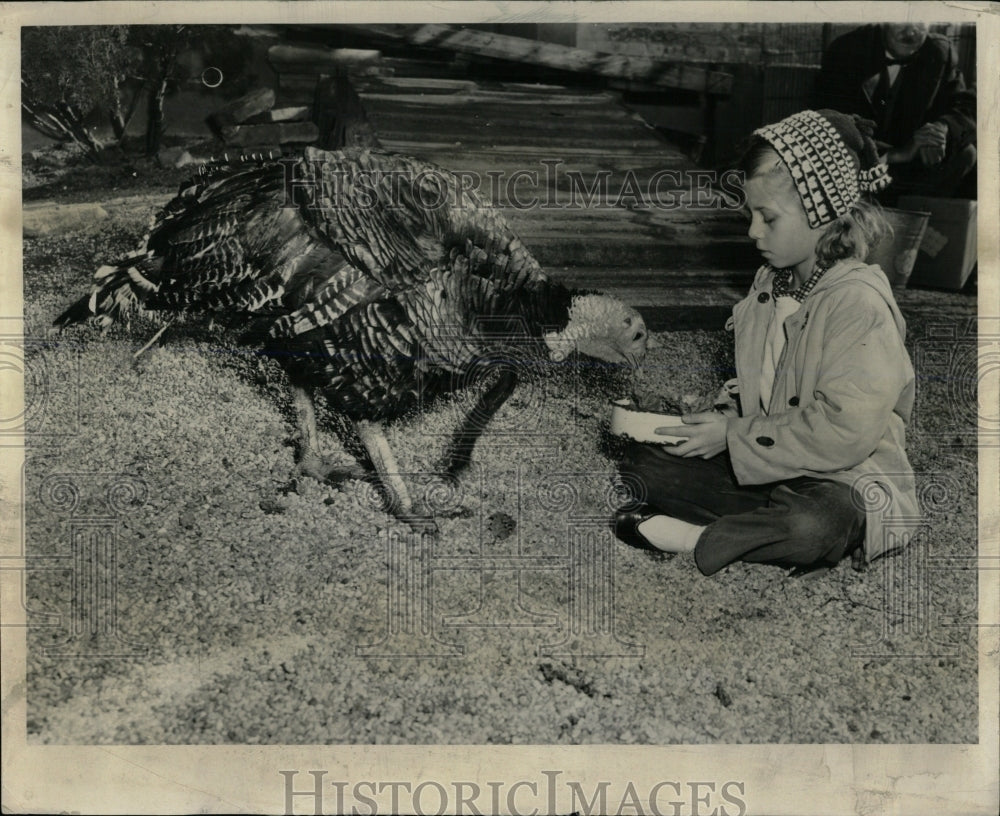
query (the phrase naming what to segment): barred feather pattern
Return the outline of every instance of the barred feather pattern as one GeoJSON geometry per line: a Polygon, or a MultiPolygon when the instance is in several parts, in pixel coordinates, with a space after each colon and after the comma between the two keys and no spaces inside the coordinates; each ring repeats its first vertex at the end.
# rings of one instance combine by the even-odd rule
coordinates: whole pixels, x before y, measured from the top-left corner
{"type": "Polygon", "coordinates": [[[156,216],[138,251],[116,264],[98,269],[92,293],[55,319],[60,326],[94,316],[101,324],[128,319],[129,314],[142,310],[172,312],[187,311],[238,313],[286,311],[287,287],[297,278],[291,289],[302,301],[329,274],[329,267],[343,261],[338,252],[307,228],[294,208],[284,206],[285,167],[279,162],[216,169],[188,183],[156,216]]]}
{"type": "Polygon", "coordinates": [[[320,388],[332,405],[353,418],[378,419],[399,415],[426,397],[460,386],[462,374],[499,344],[513,339],[536,344],[544,355],[543,333],[565,328],[573,293],[547,277],[498,211],[461,185],[461,178],[426,162],[367,149],[329,151],[307,148],[299,162],[277,161],[210,169],[187,185],[158,214],[139,252],[98,272],[94,290],[56,319],[62,325],[96,315],[103,322],[121,318],[131,309],[174,311],[196,310],[267,316],[267,332],[253,337],[279,358],[295,383],[320,388]]]}
{"type": "Polygon", "coordinates": [[[470,243],[489,256],[509,256],[520,274],[539,281],[546,279],[539,265],[516,237],[500,211],[486,203],[473,191],[464,189],[458,176],[424,161],[370,150],[323,151],[308,147],[299,168],[314,197],[313,206],[304,210],[319,232],[328,237],[352,263],[389,288],[412,284],[447,258],[450,250],[470,243]]]}
{"type": "Polygon", "coordinates": [[[541,338],[545,326],[565,319],[573,294],[559,283],[545,282],[540,288],[510,287],[501,273],[509,268],[509,259],[483,258],[479,252],[455,252],[447,264],[429,269],[418,284],[391,292],[383,287],[376,298],[351,308],[338,320],[273,342],[293,382],[319,384],[328,400],[348,416],[358,419],[390,419],[465,384],[465,375],[481,360],[513,345],[526,354],[540,357],[544,350],[541,338]]]}

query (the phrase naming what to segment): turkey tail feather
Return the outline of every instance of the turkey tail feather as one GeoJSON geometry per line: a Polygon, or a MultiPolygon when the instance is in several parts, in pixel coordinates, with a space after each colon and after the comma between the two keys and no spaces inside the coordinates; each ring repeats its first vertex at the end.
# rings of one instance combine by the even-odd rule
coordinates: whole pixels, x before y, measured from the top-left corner
{"type": "Polygon", "coordinates": [[[64,327],[96,317],[102,325],[107,325],[142,309],[142,304],[150,294],[156,292],[159,287],[144,274],[150,272],[149,266],[152,261],[146,255],[129,257],[115,266],[102,266],[94,275],[96,282],[91,292],[77,300],[53,321],[54,326],[64,327]]]}
{"type": "Polygon", "coordinates": [[[75,301],[71,306],[64,311],[53,321],[53,325],[57,326],[61,328],[78,323],[81,323],[94,316],[91,306],[92,295],[88,294],[75,301]]]}

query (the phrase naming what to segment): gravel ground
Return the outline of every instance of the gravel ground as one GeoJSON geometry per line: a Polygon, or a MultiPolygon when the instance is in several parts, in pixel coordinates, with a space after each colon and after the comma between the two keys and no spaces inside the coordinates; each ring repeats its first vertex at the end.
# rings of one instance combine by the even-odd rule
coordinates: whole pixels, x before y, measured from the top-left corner
{"type": "MultiPolygon", "coordinates": [[[[154,330],[138,324],[101,335],[89,326],[52,336],[47,325],[99,264],[132,247],[151,213],[139,210],[112,218],[99,232],[25,241],[26,354],[30,434],[26,472],[28,552],[54,559],[29,575],[28,733],[34,743],[823,743],[967,743],[977,741],[976,421],[967,404],[975,383],[975,339],[941,341],[940,324],[911,319],[910,343],[919,374],[918,410],[909,446],[930,526],[929,536],[859,573],[847,566],[795,579],[776,567],[733,565],[712,578],[701,577],[691,561],[637,550],[613,539],[605,524],[615,504],[606,402],[629,388],[627,380],[601,371],[542,371],[520,386],[484,437],[457,495],[432,493],[444,510],[436,539],[419,539],[380,510],[360,482],[338,490],[305,478],[293,481],[293,426],[282,374],[275,364],[229,344],[197,323],[171,328],[168,341],[133,363],[130,355],[154,330]],[[115,603],[88,604],[100,585],[73,583],[71,538],[111,513],[114,547],[95,556],[99,575],[117,574],[115,603]]],[[[729,357],[723,331],[663,333],[644,370],[645,385],[677,398],[714,391],[729,357]]],[[[388,439],[413,484],[431,465],[467,394],[390,425],[388,439]]],[[[976,310],[973,298],[943,294],[959,337],[976,310]]],[[[348,459],[328,426],[322,437],[329,453],[348,459]]]]}

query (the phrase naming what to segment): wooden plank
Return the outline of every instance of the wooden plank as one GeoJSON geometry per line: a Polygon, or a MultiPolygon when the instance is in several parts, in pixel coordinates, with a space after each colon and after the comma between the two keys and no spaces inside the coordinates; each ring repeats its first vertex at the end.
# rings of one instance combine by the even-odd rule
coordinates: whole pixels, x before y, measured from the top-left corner
{"type": "Polygon", "coordinates": [[[727,269],[715,267],[682,269],[675,271],[661,267],[618,267],[611,269],[606,267],[550,266],[545,270],[551,277],[561,280],[572,280],[574,284],[586,287],[614,285],[616,283],[638,289],[662,290],[666,299],[673,289],[711,289],[733,285],[746,289],[753,280],[753,271],[727,269]]]}
{"type": "Polygon", "coordinates": [[[257,115],[245,121],[248,124],[286,122],[308,120],[313,112],[311,106],[304,106],[284,107],[270,110],[257,115]]]}
{"type": "Polygon", "coordinates": [[[706,243],[717,242],[744,242],[752,246],[746,234],[746,230],[733,223],[726,212],[717,210],[695,211],[681,207],[674,209],[643,208],[631,210],[616,206],[573,208],[554,206],[545,208],[540,205],[529,207],[502,207],[511,225],[519,232],[536,233],[540,230],[551,230],[618,235],[622,237],[645,236],[655,240],[670,241],[677,238],[706,243]]]}
{"type": "Polygon", "coordinates": [[[759,266],[760,256],[748,240],[721,242],[679,243],[653,239],[643,236],[631,236],[625,241],[621,233],[545,234],[532,235],[518,230],[521,239],[543,266],[561,265],[572,266],[605,266],[610,269],[633,266],[656,266],[661,268],[675,270],[704,268],[714,266],[752,271],[759,266]]]}
{"type": "Polygon", "coordinates": [[[258,88],[218,109],[207,117],[207,122],[214,132],[218,133],[272,108],[275,103],[275,94],[272,88],[258,88]]]}
{"type": "MultiPolygon", "coordinates": [[[[360,92],[363,99],[379,104],[402,104],[421,105],[431,108],[461,107],[465,105],[502,106],[545,106],[571,110],[563,111],[565,115],[578,108],[587,114],[596,111],[608,110],[616,101],[612,95],[590,97],[556,94],[547,97],[517,92],[504,92],[479,89],[473,92],[461,93],[441,92],[429,96],[415,92],[405,93],[387,93],[371,90],[364,90],[360,92]]],[[[622,109],[611,108],[619,113],[623,113],[622,109]]]]}
{"type": "Polygon", "coordinates": [[[425,54],[422,59],[393,56],[384,56],[380,63],[392,76],[401,77],[411,76],[426,79],[452,80],[465,78],[465,71],[458,72],[448,52],[441,52],[438,59],[428,59],[425,54]]]}
{"type": "MultiPolygon", "coordinates": [[[[474,189],[505,212],[513,229],[544,265],[565,264],[610,270],[648,265],[661,277],[665,269],[679,271],[729,263],[738,257],[742,265],[756,268],[743,260],[754,250],[745,236],[745,224],[726,213],[658,208],[648,201],[618,200],[627,180],[634,181],[641,193],[660,170],[674,170],[676,177],[663,178],[657,192],[689,189],[684,172],[696,169],[690,159],[657,136],[639,117],[621,107],[616,94],[519,83],[479,83],[439,78],[429,82],[419,76],[401,82],[399,77],[368,79],[353,83],[384,148],[422,158],[456,172],[475,174],[474,189]],[[607,191],[590,201],[587,195],[599,173],[606,179],[607,191]],[[508,183],[518,171],[537,172],[537,179],[508,183]],[[570,189],[581,192],[576,209],[568,208],[570,189]],[[557,162],[551,171],[543,162],[557,162]]],[[[662,283],[654,275],[641,285],[633,280],[627,284],[645,301],[654,302],[662,283]]]]}
{"type": "Polygon", "coordinates": [[[645,57],[602,53],[489,32],[429,24],[416,27],[402,25],[366,25],[357,27],[378,35],[420,46],[439,48],[482,57],[527,63],[554,69],[636,81],[656,86],[691,90],[723,95],[728,94],[731,88],[731,76],[726,73],[683,64],[657,61],[645,57]]]}
{"type": "Polygon", "coordinates": [[[671,169],[681,173],[696,168],[687,156],[665,145],[652,155],[624,149],[613,153],[600,153],[573,151],[568,150],[555,156],[550,153],[540,155],[508,150],[464,150],[456,154],[452,144],[445,148],[434,148],[426,147],[411,154],[452,170],[495,170],[508,173],[527,167],[543,172],[546,166],[541,164],[542,160],[560,162],[554,166],[553,172],[577,171],[586,178],[595,173],[605,171],[611,172],[613,179],[631,170],[636,174],[652,175],[659,170],[671,169]]]}
{"type": "Polygon", "coordinates": [[[662,186],[653,191],[639,176],[626,182],[627,176],[608,177],[607,184],[599,184],[586,174],[572,178],[563,172],[547,180],[543,170],[532,178],[516,175],[526,168],[512,170],[491,168],[470,170],[467,165],[448,168],[462,177],[467,188],[495,206],[522,209],[528,206],[544,210],[546,219],[580,219],[575,213],[598,213],[592,217],[608,220],[625,219],[655,227],[661,226],[677,230],[683,228],[709,230],[714,234],[745,235],[747,222],[735,223],[725,220],[709,220],[704,217],[705,211],[692,209],[687,205],[691,197],[690,186],[682,184],[671,188],[662,186]],[[637,204],[633,195],[636,183],[643,203],[637,204]]]}
{"type": "Polygon", "coordinates": [[[626,121],[611,126],[594,124],[590,127],[557,122],[540,117],[538,121],[533,123],[467,118],[460,117],[435,121],[422,122],[419,117],[397,122],[392,116],[374,112],[371,119],[383,139],[435,140],[451,138],[459,142],[485,140],[486,145],[530,140],[536,147],[551,145],[566,147],[591,144],[596,147],[606,147],[613,143],[623,149],[658,146],[663,143],[655,133],[644,126],[626,121]]]}
{"type": "Polygon", "coordinates": [[[558,100],[550,104],[545,100],[497,100],[471,96],[436,96],[426,100],[416,95],[386,97],[362,93],[361,98],[365,101],[367,109],[374,114],[384,110],[389,116],[400,115],[442,117],[462,116],[468,118],[475,116],[514,121],[529,127],[536,121],[577,119],[605,123],[632,123],[640,126],[647,127],[640,116],[613,103],[587,104],[578,102],[574,104],[560,104],[558,100]]]}
{"type": "MultiPolygon", "coordinates": [[[[487,132],[457,134],[453,141],[426,141],[431,139],[446,138],[446,133],[427,134],[418,142],[411,143],[415,148],[402,151],[412,155],[421,155],[420,151],[425,145],[443,149],[462,150],[469,149],[480,150],[492,148],[509,151],[523,149],[526,156],[535,155],[547,158],[562,158],[574,151],[588,151],[593,155],[601,155],[613,150],[638,150],[642,147],[639,141],[625,141],[609,137],[603,139],[580,136],[573,138],[561,137],[557,134],[530,134],[532,144],[524,145],[525,134],[498,134],[492,136],[487,132]]],[[[412,137],[413,133],[379,131],[382,145],[406,144],[406,136],[412,137]]]]}
{"type": "MultiPolygon", "coordinates": [[[[490,145],[478,145],[463,146],[460,139],[453,139],[449,141],[411,141],[407,139],[389,139],[379,137],[386,148],[408,155],[419,156],[431,153],[443,153],[458,157],[456,150],[461,147],[463,156],[467,149],[478,151],[489,149],[490,145]]],[[[517,153],[529,159],[550,159],[554,157],[552,146],[521,142],[496,146],[498,152],[517,153]]],[[[665,150],[664,146],[654,145],[633,144],[627,148],[631,156],[637,159],[652,160],[663,157],[665,150]]],[[[605,157],[609,156],[607,147],[591,147],[576,145],[561,151],[558,157],[563,158],[570,156],[605,157]]]]}
{"type": "Polygon", "coordinates": [[[314,142],[319,137],[319,130],[314,122],[288,122],[286,123],[271,123],[251,125],[239,125],[222,129],[221,134],[224,141],[230,146],[243,146],[269,144],[304,143],[314,142]]]}
{"type": "Polygon", "coordinates": [[[601,106],[612,105],[618,103],[618,94],[609,91],[534,83],[503,82],[494,80],[482,81],[430,78],[422,76],[413,77],[383,76],[351,77],[361,95],[381,94],[410,96],[433,103],[435,96],[463,95],[499,103],[520,103],[553,101],[554,104],[569,105],[573,104],[601,106]]]}
{"type": "Polygon", "coordinates": [[[526,131],[541,139],[553,139],[567,145],[587,138],[595,143],[611,139],[624,145],[648,138],[652,135],[644,125],[631,120],[611,121],[590,120],[569,123],[557,117],[549,117],[542,112],[532,123],[476,114],[471,112],[469,116],[430,116],[415,114],[382,114],[369,108],[371,119],[380,135],[390,139],[408,135],[412,138],[423,135],[435,137],[450,133],[457,135],[500,138],[523,137],[526,131]]]}
{"type": "Polygon", "coordinates": [[[458,91],[470,91],[477,88],[477,84],[474,80],[427,77],[423,76],[391,76],[380,79],[379,83],[391,88],[408,89],[412,92],[426,93],[432,91],[447,93],[458,91]]]}
{"type": "Polygon", "coordinates": [[[505,213],[512,228],[526,242],[538,242],[570,236],[576,241],[586,244],[607,242],[619,246],[621,252],[627,254],[633,243],[651,246],[661,246],[666,250],[683,246],[696,246],[707,251],[723,247],[735,248],[745,246],[752,250],[754,245],[743,236],[720,236],[710,237],[694,232],[676,231],[665,225],[654,228],[627,222],[612,223],[608,220],[594,219],[580,219],[576,221],[556,221],[536,210],[525,219],[515,217],[514,211],[507,209],[505,213]]]}
{"type": "Polygon", "coordinates": [[[387,102],[367,96],[362,96],[366,109],[375,118],[384,118],[389,121],[426,122],[428,127],[445,124],[452,129],[455,123],[475,122],[509,123],[526,130],[538,127],[587,128],[592,126],[618,130],[624,133],[630,130],[639,131],[655,142],[661,139],[639,115],[619,108],[605,109],[598,107],[547,107],[537,103],[513,111],[511,105],[486,103],[476,100],[463,101],[457,100],[444,104],[423,105],[418,101],[410,99],[387,102]]]}
{"type": "Polygon", "coordinates": [[[507,101],[534,101],[554,99],[561,104],[588,102],[592,104],[605,104],[616,101],[616,94],[590,89],[580,89],[537,83],[492,82],[486,85],[470,80],[416,76],[392,76],[363,77],[358,79],[358,90],[363,93],[397,93],[405,95],[436,95],[465,94],[507,101]]]}
{"type": "Polygon", "coordinates": [[[577,46],[596,51],[637,55],[665,61],[679,61],[691,63],[735,63],[758,64],[761,58],[760,32],[753,38],[733,24],[715,23],[709,26],[671,23],[637,23],[581,23],[577,25],[577,46]]]}
{"type": "Polygon", "coordinates": [[[276,44],[268,49],[267,58],[272,67],[280,73],[330,73],[340,68],[348,68],[373,64],[379,61],[381,54],[378,50],[364,49],[334,49],[276,44]]]}

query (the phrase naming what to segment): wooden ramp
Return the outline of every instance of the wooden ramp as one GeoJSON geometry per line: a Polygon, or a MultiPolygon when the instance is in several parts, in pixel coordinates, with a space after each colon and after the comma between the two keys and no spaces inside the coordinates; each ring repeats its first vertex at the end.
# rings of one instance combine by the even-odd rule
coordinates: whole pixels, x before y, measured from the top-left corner
{"type": "Polygon", "coordinates": [[[391,76],[359,77],[353,81],[380,141],[389,149],[422,158],[468,175],[470,185],[503,209],[513,227],[543,265],[570,284],[607,291],[642,309],[658,327],[676,326],[679,318],[687,329],[706,319],[712,326],[745,291],[756,264],[742,215],[723,206],[693,162],[625,107],[614,92],[558,86],[405,75],[398,65],[391,76]]]}
{"type": "MultiPolygon", "coordinates": [[[[684,153],[622,104],[618,93],[601,88],[506,81],[502,65],[483,79],[460,75],[455,66],[425,59],[385,56],[352,73],[351,80],[374,132],[385,148],[430,161],[466,176],[468,185],[501,208],[520,237],[544,266],[571,285],[607,291],[640,308],[655,328],[717,326],[717,317],[743,295],[757,263],[743,218],[712,189],[712,179],[684,153]]],[[[281,70],[279,94],[286,104],[299,103],[315,88],[317,67],[292,61],[281,70]]]]}
{"type": "MultiPolygon", "coordinates": [[[[427,26],[403,27],[387,32],[386,38],[401,37],[414,46],[387,57],[378,41],[361,43],[365,48],[274,46],[268,55],[279,75],[279,95],[284,105],[307,105],[315,100],[318,75],[349,72],[374,131],[387,148],[431,161],[466,175],[471,186],[502,208],[528,247],[553,274],[573,285],[610,292],[641,309],[651,327],[658,329],[713,328],[723,323],[732,305],[744,295],[760,260],[746,236],[746,218],[723,205],[711,190],[712,182],[689,157],[623,104],[619,94],[586,77],[595,70],[594,58],[576,65],[578,54],[497,35],[427,26]],[[548,80],[551,84],[524,81],[534,73],[522,63],[547,64],[555,60],[575,76],[548,80]],[[495,52],[504,58],[482,62],[495,52]]],[[[661,81],[656,112],[669,111],[674,87],[696,87],[706,94],[727,93],[727,74],[665,70],[630,61],[621,62],[597,59],[599,73],[661,81]]],[[[896,294],[904,310],[924,309],[907,289],[896,294]]]]}

